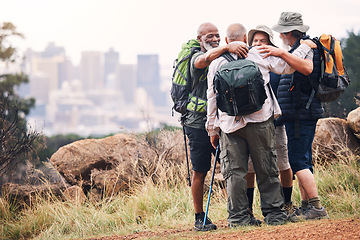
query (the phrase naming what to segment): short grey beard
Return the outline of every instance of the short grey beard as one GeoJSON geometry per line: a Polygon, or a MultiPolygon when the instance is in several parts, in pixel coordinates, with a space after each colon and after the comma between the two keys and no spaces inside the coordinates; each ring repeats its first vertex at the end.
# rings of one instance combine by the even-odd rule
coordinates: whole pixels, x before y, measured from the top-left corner
{"type": "Polygon", "coordinates": [[[208,52],[210,50],[214,48],[211,46],[211,44],[205,42],[203,46],[208,52]]]}
{"type": "Polygon", "coordinates": [[[288,44],[283,41],[282,42],[282,48],[286,50],[287,51],[289,51],[291,48],[288,44]]]}

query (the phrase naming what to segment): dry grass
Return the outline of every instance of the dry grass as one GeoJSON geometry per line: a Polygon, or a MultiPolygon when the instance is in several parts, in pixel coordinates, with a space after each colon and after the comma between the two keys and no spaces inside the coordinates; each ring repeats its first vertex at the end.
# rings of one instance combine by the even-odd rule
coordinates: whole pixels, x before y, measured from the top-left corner
{"type": "MultiPolygon", "coordinates": [[[[47,198],[39,197],[29,205],[22,206],[21,210],[17,209],[17,204],[5,198],[0,198],[0,218],[1,226],[0,239],[75,239],[118,234],[127,234],[140,231],[159,229],[175,228],[179,226],[191,226],[193,222],[193,209],[191,193],[187,180],[187,172],[182,131],[178,130],[170,131],[165,130],[154,133],[149,133],[137,137],[149,155],[142,157],[143,163],[147,170],[146,177],[140,182],[133,181],[131,185],[132,193],[110,194],[97,201],[86,200],[84,204],[77,204],[73,202],[61,200],[51,195],[47,198]]],[[[360,174],[359,156],[352,155],[325,166],[316,164],[315,176],[320,196],[331,217],[339,217],[360,216],[360,198],[359,194],[360,174]]],[[[214,184],[210,208],[210,216],[215,221],[226,219],[227,215],[226,208],[227,201],[219,187],[214,184]]],[[[259,198],[257,192],[255,214],[260,218],[259,198]]],[[[293,198],[299,203],[299,190],[295,186],[293,198]]],[[[143,169],[133,169],[140,175],[144,175],[143,169]]],[[[210,178],[210,173],[205,183],[209,186],[210,178]]],[[[203,198],[207,201],[207,192],[203,198]]]]}

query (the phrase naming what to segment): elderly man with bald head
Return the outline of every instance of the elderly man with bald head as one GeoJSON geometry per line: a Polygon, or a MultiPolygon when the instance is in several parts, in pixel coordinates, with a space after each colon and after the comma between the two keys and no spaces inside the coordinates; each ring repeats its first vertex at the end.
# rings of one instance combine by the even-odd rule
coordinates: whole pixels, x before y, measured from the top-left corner
{"type": "MultiPolygon", "coordinates": [[[[205,212],[204,214],[203,205],[204,181],[211,166],[211,154],[215,152],[210,142],[210,139],[205,128],[206,116],[206,111],[202,112],[191,110],[188,106],[186,113],[181,117],[185,132],[189,139],[190,153],[190,157],[193,171],[192,184],[191,188],[195,213],[195,230],[202,231],[214,230],[217,228],[208,217],[204,225],[205,212]]],[[[216,26],[211,23],[202,23],[197,30],[197,38],[200,44],[201,50],[193,55],[190,62],[191,88],[191,93],[192,99],[196,99],[196,103],[188,103],[197,105],[198,98],[206,102],[207,80],[208,67],[211,62],[222,54],[228,51],[239,56],[246,56],[248,51],[246,46],[238,43],[219,46],[220,40],[219,32],[216,26]]]]}
{"type": "MultiPolygon", "coordinates": [[[[246,59],[254,61],[258,66],[264,79],[267,98],[261,109],[254,113],[237,118],[228,115],[217,108],[216,97],[213,86],[213,81],[216,71],[228,61],[222,56],[213,61],[209,66],[207,95],[208,101],[207,121],[206,126],[214,147],[220,140],[220,159],[221,171],[225,179],[228,196],[228,221],[230,227],[249,225],[259,226],[262,222],[252,217],[246,193],[247,185],[245,177],[248,171],[248,159],[250,154],[253,163],[261,200],[261,208],[265,223],[272,225],[284,224],[287,220],[287,215],[282,207],[284,203],[279,176],[279,170],[276,163],[274,119],[282,113],[272,90],[268,85],[270,71],[280,74],[291,73],[295,71],[306,71],[313,66],[305,65],[304,58],[307,52],[311,50],[309,46],[301,43],[301,46],[291,54],[284,50],[268,46],[254,47],[250,49],[246,59]],[[268,51],[280,57],[268,56],[268,51]]],[[[229,26],[227,30],[226,43],[247,45],[247,31],[243,25],[236,23],[229,26]]]]}

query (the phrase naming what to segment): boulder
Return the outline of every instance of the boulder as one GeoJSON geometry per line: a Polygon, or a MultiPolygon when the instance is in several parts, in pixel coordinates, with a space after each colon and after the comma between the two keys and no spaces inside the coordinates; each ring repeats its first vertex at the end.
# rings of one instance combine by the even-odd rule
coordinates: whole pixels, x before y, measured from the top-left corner
{"type": "Polygon", "coordinates": [[[72,186],[68,188],[63,192],[63,195],[66,197],[64,198],[76,204],[80,204],[85,202],[86,201],[86,197],[82,189],[78,186],[72,186]]]}
{"type": "Polygon", "coordinates": [[[22,206],[21,202],[25,202],[28,206],[38,198],[38,197],[47,198],[53,199],[53,196],[62,196],[62,192],[65,188],[64,184],[60,183],[47,185],[47,184],[38,185],[22,184],[10,183],[6,183],[1,186],[1,195],[13,200],[15,204],[16,203],[20,203],[19,206],[22,206]]]}
{"type": "Polygon", "coordinates": [[[62,147],[56,152],[52,156],[50,160],[57,169],[67,181],[71,185],[75,185],[82,186],[87,193],[92,187],[95,180],[98,185],[102,185],[106,182],[115,182],[119,185],[125,184],[124,185],[121,190],[127,189],[127,179],[120,179],[116,180],[116,176],[108,173],[115,170],[127,169],[124,165],[135,161],[138,154],[136,150],[137,141],[133,136],[125,134],[118,134],[113,136],[101,139],[88,139],[77,141],[62,147]],[[95,177],[104,174],[102,177],[95,177]]]}
{"type": "Polygon", "coordinates": [[[176,164],[185,159],[184,145],[181,131],[163,131],[156,134],[146,134],[138,136],[130,134],[121,133],[101,139],[88,139],[77,141],[62,147],[52,155],[50,161],[70,185],[80,186],[88,196],[94,199],[104,196],[110,196],[119,192],[130,191],[133,184],[140,183],[151,177],[155,182],[158,174],[159,166],[172,165],[176,164]]]}
{"type": "Polygon", "coordinates": [[[353,132],[356,137],[360,140],[360,108],[357,108],[349,113],[347,118],[347,122],[350,128],[353,132]]]}
{"type": "Polygon", "coordinates": [[[17,202],[22,202],[31,203],[32,199],[38,196],[62,196],[62,191],[71,186],[67,182],[54,167],[50,162],[46,161],[44,162],[40,162],[33,164],[29,162],[20,162],[16,164],[14,168],[4,174],[1,178],[1,182],[0,187],[2,196],[6,196],[12,199],[16,199],[17,202]]]}
{"type": "Polygon", "coordinates": [[[328,161],[339,158],[339,156],[348,156],[357,152],[357,151],[360,146],[358,141],[352,133],[346,120],[337,118],[326,118],[318,120],[317,126],[313,144],[314,159],[317,159],[321,161],[328,161]]]}

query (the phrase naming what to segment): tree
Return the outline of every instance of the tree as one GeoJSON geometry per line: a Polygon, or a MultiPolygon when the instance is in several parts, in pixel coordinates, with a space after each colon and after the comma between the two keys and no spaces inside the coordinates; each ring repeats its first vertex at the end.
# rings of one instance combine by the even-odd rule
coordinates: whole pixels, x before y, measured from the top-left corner
{"type": "Polygon", "coordinates": [[[16,171],[16,169],[19,163],[25,163],[27,159],[33,158],[30,156],[34,149],[34,142],[37,138],[39,134],[33,131],[28,132],[20,126],[18,122],[19,120],[17,112],[18,112],[18,108],[15,106],[11,106],[8,98],[1,96],[0,99],[0,167],[0,185],[5,182],[9,179],[9,173],[16,171]]]}
{"type": "MultiPolygon", "coordinates": [[[[0,75],[0,184],[10,181],[15,181],[19,182],[23,173],[19,169],[19,162],[22,165],[26,165],[26,161],[33,158],[30,156],[34,149],[34,142],[39,134],[33,131],[27,131],[26,122],[25,118],[35,103],[35,99],[23,99],[17,95],[15,90],[20,84],[28,82],[28,77],[22,73],[16,74],[6,74],[0,75]],[[19,174],[12,174],[15,172],[19,174]]],[[[14,37],[23,37],[22,33],[17,33],[16,28],[13,24],[7,22],[0,25],[0,61],[6,63],[6,64],[15,62],[19,59],[15,48],[10,45],[9,38],[14,37]]]]}
{"type": "Polygon", "coordinates": [[[0,32],[0,58],[2,61],[13,62],[17,59],[16,49],[12,46],[8,39],[12,37],[13,36],[23,37],[23,34],[20,33],[16,31],[16,27],[11,23],[9,22],[5,22],[1,25],[0,32]]]}
{"type": "Polygon", "coordinates": [[[325,117],[335,117],[346,118],[349,112],[360,106],[359,102],[360,100],[360,68],[359,70],[360,62],[360,31],[357,36],[354,32],[348,32],[348,39],[342,39],[343,50],[344,64],[348,73],[351,82],[349,86],[341,97],[338,101],[332,103],[328,103],[324,104],[325,112],[325,117]]]}
{"type": "MultiPolygon", "coordinates": [[[[12,111],[8,114],[18,114],[18,118],[17,122],[22,129],[26,127],[25,115],[29,114],[31,108],[35,106],[35,99],[33,98],[24,99],[19,97],[16,93],[16,88],[23,83],[28,83],[29,79],[25,74],[21,73],[15,74],[4,74],[0,75],[0,92],[1,96],[7,98],[10,106],[17,106],[16,111],[12,111]]],[[[1,25],[0,30],[0,61],[7,63],[12,63],[20,59],[15,49],[11,44],[9,40],[13,37],[19,37],[23,38],[22,34],[16,31],[16,27],[12,23],[6,22],[1,25]]]]}

